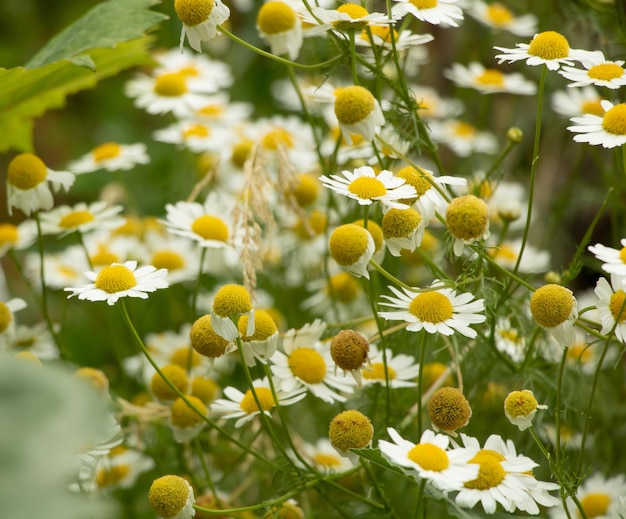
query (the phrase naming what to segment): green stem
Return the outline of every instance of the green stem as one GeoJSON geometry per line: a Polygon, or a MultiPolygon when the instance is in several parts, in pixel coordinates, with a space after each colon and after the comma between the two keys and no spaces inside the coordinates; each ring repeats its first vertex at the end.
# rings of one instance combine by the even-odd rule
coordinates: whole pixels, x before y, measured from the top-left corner
{"type": "Polygon", "coordinates": [[[555,407],[555,462],[558,467],[560,467],[561,459],[560,432],[561,424],[561,396],[563,377],[565,366],[567,360],[568,348],[563,348],[563,351],[557,379],[557,387],[555,407]]]}
{"type": "Polygon", "coordinates": [[[427,333],[424,329],[419,332],[421,334],[419,348],[419,365],[417,385],[418,390],[417,407],[417,439],[421,438],[422,432],[422,410],[423,404],[422,399],[423,389],[423,372],[426,355],[425,356],[426,346],[426,337],[427,333]]]}
{"type": "Polygon", "coordinates": [[[387,271],[382,266],[372,259],[370,259],[369,264],[372,266],[386,278],[399,286],[404,288],[408,290],[415,291],[415,289],[411,287],[394,276],[387,271]]]}
{"type": "Polygon", "coordinates": [[[195,318],[197,310],[197,302],[199,291],[201,284],[201,280],[203,272],[203,268],[206,255],[207,251],[207,247],[202,247],[201,252],[197,278],[192,298],[191,315],[195,318]]]}

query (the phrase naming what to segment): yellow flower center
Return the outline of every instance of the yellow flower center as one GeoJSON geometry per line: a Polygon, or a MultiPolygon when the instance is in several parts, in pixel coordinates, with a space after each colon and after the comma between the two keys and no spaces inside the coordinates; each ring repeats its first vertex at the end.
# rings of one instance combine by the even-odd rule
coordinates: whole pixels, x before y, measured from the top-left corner
{"type": "Polygon", "coordinates": [[[350,86],[340,89],[336,95],[334,107],[335,114],[339,122],[346,125],[352,125],[362,121],[374,111],[375,105],[375,98],[366,88],[359,86],[350,86]]]}
{"type": "Polygon", "coordinates": [[[330,468],[339,466],[341,465],[341,461],[339,457],[335,455],[323,453],[318,453],[313,456],[313,460],[317,465],[330,468]]]}
{"type": "Polygon", "coordinates": [[[232,163],[239,168],[243,168],[244,165],[254,145],[253,141],[246,139],[234,145],[232,149],[231,160],[232,163]]]}
{"type": "Polygon", "coordinates": [[[557,284],[547,284],[536,290],[531,297],[530,304],[531,313],[537,323],[541,326],[548,328],[552,328],[562,323],[568,319],[572,311],[575,301],[571,291],[557,284]]]}
{"type": "Polygon", "coordinates": [[[285,32],[294,29],[297,21],[296,13],[290,6],[283,2],[279,1],[271,1],[264,4],[260,9],[257,16],[257,26],[261,32],[269,35],[273,35],[285,32]]]}
{"type": "MultiPolygon", "coordinates": [[[[348,3],[340,6],[336,9],[337,12],[346,14],[353,20],[358,20],[369,15],[368,11],[360,5],[348,3]]],[[[360,30],[368,25],[366,21],[351,22],[353,21],[340,20],[342,21],[335,21],[331,24],[338,30],[346,31],[349,30],[360,30]]]]}
{"type": "Polygon", "coordinates": [[[338,367],[346,371],[350,371],[360,369],[367,359],[369,352],[369,343],[361,334],[353,330],[342,330],[332,339],[330,349],[332,359],[338,367]]]}
{"type": "Polygon", "coordinates": [[[9,326],[12,320],[12,314],[7,305],[0,301],[0,333],[3,333],[9,326]]]}
{"type": "Polygon", "coordinates": [[[277,150],[281,147],[288,148],[292,148],[294,145],[294,141],[292,136],[286,129],[282,128],[275,128],[264,135],[264,136],[261,142],[262,146],[268,149],[277,150]]]}
{"type": "Polygon", "coordinates": [[[195,220],[192,224],[191,229],[194,233],[206,240],[212,240],[224,242],[227,242],[229,237],[229,231],[228,227],[224,221],[218,217],[210,215],[202,215],[195,220]]]}
{"type": "Polygon", "coordinates": [[[336,415],[331,421],[329,428],[329,438],[332,445],[340,451],[347,451],[353,448],[364,448],[369,444],[373,436],[374,429],[369,418],[358,411],[354,410],[349,410],[336,415]]]}
{"type": "Polygon", "coordinates": [[[501,337],[506,340],[513,342],[517,344],[520,344],[522,340],[516,330],[510,329],[507,330],[503,329],[498,332],[501,337]]]}
{"type": "Polygon", "coordinates": [[[91,153],[95,162],[101,162],[112,159],[118,157],[121,153],[122,149],[120,145],[116,143],[112,142],[108,142],[100,145],[93,149],[91,153]]]}
{"type": "Polygon", "coordinates": [[[485,14],[488,20],[493,24],[500,27],[507,26],[514,18],[513,13],[506,7],[499,3],[493,3],[488,6],[485,14]]]}
{"type": "Polygon", "coordinates": [[[562,58],[566,58],[569,54],[570,47],[566,38],[558,32],[552,31],[547,31],[537,34],[529,44],[528,53],[529,55],[538,57],[547,60],[553,60],[562,58]]]}
{"type": "Polygon", "coordinates": [[[399,170],[395,175],[406,180],[406,183],[414,187],[418,196],[414,199],[406,200],[405,203],[411,203],[421,196],[425,194],[428,190],[432,188],[432,175],[421,169],[416,169],[410,166],[408,166],[399,170]]]}
{"type": "Polygon", "coordinates": [[[200,124],[194,124],[188,128],[183,131],[183,138],[192,138],[194,137],[199,138],[204,138],[210,136],[210,132],[209,128],[204,125],[200,124]]]}
{"type": "Polygon", "coordinates": [[[512,392],[506,397],[504,405],[506,413],[510,416],[515,417],[525,417],[529,415],[538,408],[538,403],[532,392],[528,390],[524,390],[520,391],[516,391],[512,392]]]}
{"type": "MultiPolygon", "coordinates": [[[[611,498],[607,493],[599,492],[594,492],[586,495],[580,499],[580,502],[587,518],[590,519],[606,515],[611,503],[611,498]]],[[[579,511],[578,513],[578,517],[582,517],[579,511]]]]}
{"type": "Polygon", "coordinates": [[[329,285],[326,289],[330,296],[340,303],[348,304],[356,300],[360,292],[361,288],[359,282],[347,272],[341,272],[330,277],[329,285]]]}
{"type": "Polygon", "coordinates": [[[183,23],[185,25],[192,27],[200,24],[206,21],[209,17],[214,6],[214,0],[175,0],[174,5],[175,10],[178,17],[183,23]]]}
{"type": "MultiPolygon", "coordinates": [[[[173,386],[177,388],[181,392],[186,393],[188,386],[188,379],[186,369],[178,364],[169,364],[161,368],[164,377],[171,382],[173,386]]],[[[179,395],[169,385],[166,381],[159,373],[155,373],[152,377],[150,387],[154,396],[161,400],[175,400],[179,395]]]]}
{"type": "Polygon", "coordinates": [[[153,482],[149,491],[149,500],[154,510],[159,517],[166,519],[170,519],[176,516],[183,510],[189,495],[189,485],[182,477],[171,475],[167,475],[157,479],[153,482]]]}
{"type": "Polygon", "coordinates": [[[476,133],[476,128],[469,123],[461,121],[457,121],[454,125],[453,129],[453,133],[457,136],[467,138],[473,137],[476,133]]]}
{"type": "Polygon", "coordinates": [[[116,263],[120,261],[119,256],[113,252],[104,244],[100,244],[97,249],[96,253],[90,256],[91,265],[96,266],[111,265],[112,263],[116,263]]]}
{"type": "Polygon", "coordinates": [[[482,73],[475,78],[475,82],[480,85],[498,87],[503,87],[505,77],[503,73],[496,69],[485,69],[482,73]]]}
{"type": "Polygon", "coordinates": [[[293,183],[288,187],[288,191],[295,199],[299,206],[304,207],[311,205],[318,199],[321,189],[321,185],[315,176],[308,174],[298,174],[293,183]]]}
{"type": "Polygon", "coordinates": [[[626,264],[626,247],[623,247],[619,252],[619,256],[622,263],[626,264]]]}
{"type": "Polygon", "coordinates": [[[440,472],[446,470],[449,465],[449,460],[445,451],[436,445],[428,443],[415,445],[407,454],[408,458],[425,470],[440,472]]]}
{"type": "MultiPolygon", "coordinates": [[[[255,387],[255,391],[263,411],[267,411],[276,406],[276,402],[270,389],[263,387],[255,387]]],[[[244,411],[249,414],[260,411],[259,408],[255,400],[251,390],[247,390],[242,399],[239,407],[244,411]]]]}
{"type": "MultiPolygon", "coordinates": [[[[181,429],[184,429],[198,425],[204,421],[202,417],[186,403],[183,399],[179,397],[174,402],[171,407],[171,421],[173,425],[181,429]]],[[[208,411],[204,403],[197,397],[190,395],[186,395],[187,400],[205,416],[207,415],[208,411]]]]}
{"type": "Polygon", "coordinates": [[[413,208],[401,209],[392,208],[387,211],[384,216],[381,224],[383,233],[385,239],[394,238],[402,238],[407,237],[413,233],[419,226],[422,220],[420,213],[413,208]]]}
{"type": "Polygon", "coordinates": [[[73,211],[63,216],[59,222],[59,226],[65,229],[73,229],[90,222],[94,220],[94,215],[87,210],[76,210],[78,211],[73,211]]]}
{"type": "Polygon", "coordinates": [[[611,134],[618,135],[626,135],[626,103],[622,103],[614,106],[607,111],[604,115],[602,123],[602,126],[604,130],[611,134]]]}
{"type": "Polygon", "coordinates": [[[331,255],[339,265],[346,266],[356,263],[365,253],[369,243],[370,235],[364,228],[354,224],[344,224],[334,230],[329,239],[329,249],[331,255]]]}
{"type": "Polygon", "coordinates": [[[419,9],[431,9],[436,7],[438,3],[437,0],[410,0],[411,5],[412,4],[419,9]]]}
{"type": "Polygon", "coordinates": [[[0,224],[0,247],[8,245],[15,245],[19,238],[19,232],[17,226],[10,224],[0,224]]]}
{"type": "Polygon", "coordinates": [[[222,317],[229,317],[234,315],[243,314],[251,311],[252,307],[251,298],[250,294],[246,288],[240,285],[234,284],[228,284],[221,287],[218,291],[214,299],[212,307],[213,312],[222,317]]]}
{"type": "Polygon", "coordinates": [[[590,68],[587,73],[590,78],[608,81],[618,78],[622,77],[624,74],[624,68],[614,63],[606,63],[602,64],[596,65],[590,68]]]}
{"type": "Polygon", "coordinates": [[[323,358],[318,352],[311,348],[298,348],[289,355],[288,364],[293,374],[307,384],[319,384],[324,380],[326,373],[326,364],[323,358]]]}
{"type": "Polygon", "coordinates": [[[120,483],[130,472],[130,466],[127,464],[116,464],[108,468],[101,468],[96,473],[96,482],[99,488],[106,488],[120,483]]]}
{"type": "Polygon", "coordinates": [[[248,324],[249,316],[243,315],[238,321],[238,328],[243,340],[248,342],[253,341],[265,341],[270,337],[277,333],[278,329],[276,323],[267,311],[261,309],[254,311],[254,326],[255,326],[253,335],[249,336],[245,334],[248,324]]]}
{"type": "Polygon", "coordinates": [[[610,310],[612,315],[614,319],[620,323],[626,321],[626,293],[622,290],[617,290],[611,297],[609,305],[610,310]]]}
{"type": "Polygon", "coordinates": [[[32,153],[22,153],[12,159],[8,166],[8,175],[7,177],[8,183],[21,190],[28,190],[34,188],[46,179],[47,175],[47,167],[41,159],[32,153]]]}
{"type": "MultiPolygon", "coordinates": [[[[377,363],[372,363],[370,369],[363,369],[362,374],[363,378],[373,380],[385,380],[385,368],[384,363],[381,362],[377,363]]],[[[392,367],[388,365],[387,368],[387,379],[392,380],[396,378],[396,372],[392,367]]]]}
{"type": "Polygon", "coordinates": [[[590,101],[584,101],[581,107],[581,112],[584,114],[589,114],[596,115],[602,117],[604,116],[605,112],[600,103],[600,99],[590,101]]]}
{"type": "Polygon", "coordinates": [[[467,488],[481,490],[487,490],[497,486],[505,479],[506,473],[502,467],[500,462],[506,458],[496,451],[486,449],[482,449],[467,463],[480,464],[478,477],[474,480],[463,484],[467,488]]]}
{"type": "Polygon", "coordinates": [[[214,401],[219,391],[219,385],[213,380],[207,378],[195,377],[192,381],[192,385],[191,394],[200,399],[203,403],[208,404],[214,401]]]}
{"type": "Polygon", "coordinates": [[[162,250],[154,253],[151,260],[151,264],[158,269],[163,268],[167,269],[171,271],[180,269],[185,266],[185,260],[181,254],[172,250],[162,250]]]}
{"type": "Polygon", "coordinates": [[[211,324],[211,316],[208,314],[197,319],[193,324],[190,331],[190,341],[192,346],[198,353],[209,358],[216,358],[224,354],[229,342],[214,331],[211,324]]]}
{"type": "Polygon", "coordinates": [[[453,431],[467,424],[472,414],[471,408],[467,400],[460,389],[453,387],[440,387],[432,396],[428,404],[428,414],[434,426],[442,430],[449,432],[453,431]]]}
{"type": "Polygon", "coordinates": [[[481,238],[487,229],[489,221],[489,210],[487,205],[483,200],[478,198],[473,195],[465,195],[452,200],[448,207],[446,214],[446,221],[450,234],[454,237],[463,240],[473,240],[481,238]]]}
{"type": "Polygon", "coordinates": [[[217,104],[210,104],[206,105],[198,110],[198,114],[206,117],[219,118],[224,112],[223,107],[217,104]]]}
{"type": "Polygon", "coordinates": [[[349,184],[348,189],[351,193],[362,199],[373,199],[384,196],[387,192],[385,185],[379,180],[373,177],[358,177],[349,184]]]}
{"type": "Polygon", "coordinates": [[[177,97],[181,96],[187,92],[186,76],[180,73],[164,73],[156,78],[153,89],[157,95],[165,97],[177,97]]]}
{"type": "Polygon", "coordinates": [[[589,348],[587,344],[583,343],[578,343],[571,346],[567,349],[567,359],[571,361],[578,362],[585,364],[591,361],[594,357],[592,348],[589,348]]]}
{"type": "Polygon", "coordinates": [[[518,252],[513,249],[510,245],[504,243],[494,249],[490,249],[489,253],[492,258],[512,262],[516,261],[518,257],[518,252]]]}
{"type": "Polygon", "coordinates": [[[323,212],[315,209],[306,219],[306,223],[301,219],[295,224],[294,230],[301,239],[305,240],[309,240],[312,238],[325,232],[327,225],[327,215],[323,212]]]}
{"type": "MultiPolygon", "coordinates": [[[[384,25],[380,26],[372,26],[369,28],[371,32],[372,36],[377,36],[385,42],[391,42],[391,30],[389,25],[384,25]]],[[[370,37],[368,31],[363,30],[360,36],[362,40],[371,42],[370,37]]],[[[394,38],[397,41],[399,34],[394,28],[393,32],[394,38]]]]}
{"type": "Polygon", "coordinates": [[[438,323],[443,322],[453,317],[453,307],[449,299],[444,295],[439,292],[433,291],[420,293],[412,300],[409,306],[409,312],[418,318],[422,322],[438,323]]]}
{"type": "Polygon", "coordinates": [[[126,291],[136,286],[137,282],[134,274],[130,269],[123,265],[110,265],[112,266],[105,267],[99,272],[95,280],[95,287],[107,293],[111,294],[126,291]]]}
{"type": "Polygon", "coordinates": [[[201,361],[201,357],[198,353],[188,346],[181,346],[173,351],[169,359],[170,364],[177,365],[185,369],[189,366],[191,367],[195,367],[199,365],[201,361]]]}

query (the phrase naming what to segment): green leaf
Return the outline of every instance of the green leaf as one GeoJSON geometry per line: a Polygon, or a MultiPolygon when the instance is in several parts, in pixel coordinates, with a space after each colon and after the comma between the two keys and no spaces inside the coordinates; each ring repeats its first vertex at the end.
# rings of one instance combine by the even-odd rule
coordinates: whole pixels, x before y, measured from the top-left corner
{"type": "MultiPolygon", "coordinates": [[[[141,38],[146,31],[161,21],[168,18],[163,14],[147,9],[160,0],[110,0],[97,5],[81,18],[58,34],[25,65],[26,68],[40,67],[62,59],[69,59],[91,49],[113,47],[118,43],[141,38]]],[[[77,63],[88,66],[85,61],[77,63]]]]}

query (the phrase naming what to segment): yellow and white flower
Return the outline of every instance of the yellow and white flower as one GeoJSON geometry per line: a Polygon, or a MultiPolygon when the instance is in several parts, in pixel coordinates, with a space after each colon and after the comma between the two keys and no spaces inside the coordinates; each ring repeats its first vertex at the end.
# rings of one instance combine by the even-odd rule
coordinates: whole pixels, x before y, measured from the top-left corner
{"type": "Polygon", "coordinates": [[[577,302],[571,290],[556,284],[546,284],[536,290],[531,297],[530,302],[530,307],[531,313],[536,323],[554,336],[557,341],[562,347],[567,348],[575,342],[574,323],[578,316],[577,302]]]}
{"type": "Polygon", "coordinates": [[[375,251],[375,243],[371,234],[363,227],[356,224],[345,224],[338,227],[330,234],[328,247],[331,257],[343,268],[355,276],[369,279],[369,274],[367,269],[369,262],[375,251]]]}
{"type": "Polygon", "coordinates": [[[269,43],[273,54],[280,55],[287,54],[291,60],[295,60],[299,53],[303,40],[302,21],[298,15],[297,11],[287,2],[279,1],[268,1],[262,5],[257,14],[256,23],[260,36],[269,43]]]}
{"type": "Polygon", "coordinates": [[[34,220],[24,220],[18,224],[6,223],[0,223],[0,257],[4,256],[9,250],[21,250],[26,249],[32,245],[36,240],[38,235],[37,227],[34,220]]]}
{"type": "Polygon", "coordinates": [[[386,211],[381,222],[381,226],[386,246],[392,255],[397,257],[401,255],[401,250],[405,249],[412,252],[421,244],[423,237],[426,223],[418,211],[411,207],[404,209],[391,208],[386,211]]]}
{"type": "Polygon", "coordinates": [[[536,33],[537,23],[537,17],[532,14],[525,14],[517,17],[512,11],[500,2],[487,3],[481,0],[472,0],[467,12],[482,24],[497,30],[504,30],[518,36],[531,36],[536,33]]]}
{"type": "Polygon", "coordinates": [[[219,153],[225,148],[231,145],[233,137],[230,132],[225,131],[221,131],[209,122],[204,122],[194,119],[185,119],[174,123],[153,133],[154,140],[168,143],[175,144],[182,148],[186,148],[195,153],[211,152],[215,153],[219,153]]]}
{"type": "Polygon", "coordinates": [[[307,36],[315,36],[323,33],[329,30],[341,32],[345,32],[354,31],[358,32],[365,29],[365,27],[382,27],[395,23],[395,19],[390,19],[385,13],[369,13],[365,8],[358,4],[354,3],[346,3],[334,9],[326,9],[319,7],[313,7],[312,12],[304,11],[301,17],[304,22],[312,26],[307,32],[307,36]]]}
{"type": "Polygon", "coordinates": [[[574,67],[564,66],[559,70],[559,74],[572,82],[567,87],[582,87],[592,85],[615,90],[620,88],[626,84],[626,71],[623,60],[615,61],[606,60],[603,54],[599,50],[597,59],[581,62],[585,70],[574,67]]]}
{"type": "Polygon", "coordinates": [[[352,463],[344,457],[339,455],[336,450],[332,445],[329,439],[325,438],[321,438],[313,444],[303,443],[300,448],[303,455],[308,460],[321,472],[327,474],[340,473],[353,469],[352,463]]]}
{"type": "Polygon", "coordinates": [[[463,12],[460,7],[456,4],[457,0],[394,0],[398,2],[392,9],[392,13],[397,16],[401,17],[407,14],[411,14],[418,19],[434,25],[445,25],[457,27],[463,19],[463,12]]]}
{"type": "Polygon", "coordinates": [[[169,50],[155,52],[152,56],[158,65],[154,70],[155,77],[165,74],[181,74],[188,78],[190,90],[212,94],[222,89],[232,86],[234,79],[230,66],[225,62],[211,58],[205,54],[198,54],[185,49],[174,48],[169,50]]]}
{"type": "Polygon", "coordinates": [[[93,172],[102,169],[109,171],[129,170],[140,164],[146,164],[150,162],[150,158],[147,153],[147,147],[144,143],[128,144],[122,144],[115,142],[106,142],[96,147],[85,155],[73,161],[68,164],[68,170],[76,175],[93,172]]]}
{"type": "Polygon", "coordinates": [[[14,298],[4,302],[0,301],[0,346],[4,348],[15,338],[16,325],[14,315],[14,313],[23,309],[27,306],[26,302],[20,298],[14,298]]]}
{"type": "Polygon", "coordinates": [[[614,104],[607,100],[602,100],[600,103],[604,112],[600,115],[590,114],[586,114],[580,117],[574,117],[570,119],[575,124],[566,128],[570,131],[578,134],[574,136],[574,141],[579,142],[586,142],[592,145],[600,145],[605,148],[614,148],[626,144],[626,103],[614,104]]]}
{"type": "MultiPolygon", "coordinates": [[[[594,517],[598,519],[607,518],[621,518],[625,516],[616,513],[625,510],[623,500],[626,495],[626,479],[622,473],[608,477],[597,472],[586,478],[577,490],[576,496],[587,517],[594,517]]],[[[581,514],[571,497],[566,498],[567,513],[561,506],[550,510],[550,519],[564,519],[581,514]]]]}
{"type": "Polygon", "coordinates": [[[571,117],[582,116],[586,114],[591,114],[601,116],[605,113],[600,101],[604,99],[592,85],[587,87],[567,89],[568,90],[560,90],[554,93],[551,98],[551,105],[553,110],[560,115],[567,117],[571,117]]]}
{"type": "Polygon", "coordinates": [[[124,208],[120,205],[110,205],[105,201],[99,201],[89,204],[81,202],[72,207],[65,205],[59,206],[48,212],[40,213],[41,223],[41,230],[43,234],[57,234],[64,236],[72,232],[89,233],[87,232],[112,230],[117,228],[124,224],[124,218],[118,215],[124,208]]]}
{"type": "Polygon", "coordinates": [[[468,88],[472,88],[484,94],[499,93],[507,93],[521,95],[535,95],[537,88],[535,83],[526,79],[521,73],[504,74],[500,70],[492,68],[485,68],[480,62],[472,62],[465,66],[459,63],[452,64],[451,68],[444,71],[444,75],[458,86],[468,88]]]}
{"type": "Polygon", "coordinates": [[[620,249],[616,249],[600,244],[599,243],[593,246],[589,246],[588,250],[593,253],[595,257],[603,263],[601,269],[610,274],[615,274],[626,279],[626,239],[621,239],[620,243],[622,247],[620,249]]]}
{"type": "Polygon", "coordinates": [[[384,385],[388,382],[390,388],[402,388],[415,387],[419,369],[419,365],[412,356],[400,353],[396,354],[389,348],[385,349],[386,363],[386,371],[382,352],[375,344],[370,345],[369,362],[366,366],[361,369],[361,378],[364,386],[377,384],[384,385]]]}
{"type": "Polygon", "coordinates": [[[216,37],[217,33],[217,26],[226,21],[230,15],[230,9],[220,0],[175,0],[174,6],[176,14],[183,24],[180,42],[181,51],[186,36],[190,46],[198,52],[202,52],[201,42],[210,40],[216,37]]]}
{"type": "Polygon", "coordinates": [[[538,403],[532,391],[525,389],[523,390],[510,392],[505,399],[504,404],[504,411],[506,416],[512,424],[517,426],[521,432],[532,426],[533,419],[538,409],[547,409],[548,405],[542,405],[538,403]]]}
{"type": "Polygon", "coordinates": [[[602,277],[598,279],[594,292],[598,298],[597,307],[600,317],[602,325],[601,334],[607,334],[612,331],[619,342],[626,343],[626,293],[624,290],[623,278],[616,274],[612,274],[610,284],[606,278],[602,277]]]}
{"type": "Polygon", "coordinates": [[[195,514],[195,509],[192,507],[195,501],[193,489],[189,483],[184,478],[173,475],[167,475],[154,480],[150,488],[148,496],[151,505],[159,519],[191,519],[195,514]]]}
{"type": "Polygon", "coordinates": [[[352,144],[352,134],[356,134],[362,136],[365,140],[370,141],[374,138],[376,132],[385,122],[384,115],[378,101],[369,90],[360,86],[349,86],[335,90],[334,112],[339,124],[343,137],[348,144],[352,144]]]}
{"type": "Polygon", "coordinates": [[[490,132],[480,130],[472,124],[466,121],[457,119],[440,120],[429,122],[431,133],[431,137],[436,142],[444,144],[460,157],[467,157],[475,153],[480,153],[491,154],[496,153],[498,149],[496,137],[490,132]]]}

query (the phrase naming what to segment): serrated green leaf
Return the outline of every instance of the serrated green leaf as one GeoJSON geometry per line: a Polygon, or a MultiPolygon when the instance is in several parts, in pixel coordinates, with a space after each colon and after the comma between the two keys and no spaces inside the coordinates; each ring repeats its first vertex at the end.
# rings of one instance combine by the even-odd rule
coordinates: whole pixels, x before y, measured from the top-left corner
{"type": "Polygon", "coordinates": [[[168,18],[164,14],[148,10],[160,0],[110,0],[96,6],[81,18],[58,34],[24,66],[29,69],[44,66],[63,59],[69,59],[91,49],[114,47],[117,43],[141,38],[146,31],[161,21],[168,18]]]}

